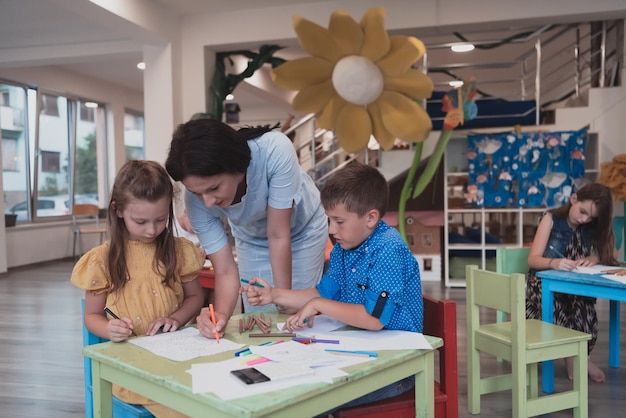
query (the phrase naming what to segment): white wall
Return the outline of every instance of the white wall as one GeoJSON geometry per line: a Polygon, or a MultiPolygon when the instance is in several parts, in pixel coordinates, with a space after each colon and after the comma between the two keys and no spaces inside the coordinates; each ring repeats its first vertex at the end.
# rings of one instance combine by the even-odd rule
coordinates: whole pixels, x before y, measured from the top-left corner
{"type": "MultiPolygon", "coordinates": [[[[107,139],[109,146],[109,179],[113,179],[117,168],[124,162],[124,113],[126,108],[143,111],[143,97],[141,93],[65,70],[58,66],[0,69],[0,79],[12,81],[49,89],[61,93],[76,95],[83,98],[96,100],[107,104],[107,139]]],[[[71,221],[64,222],[38,223],[0,229],[0,273],[7,271],[1,269],[4,263],[9,268],[72,256],[72,228],[71,221]],[[6,251],[2,251],[2,246],[6,246],[6,251]]],[[[84,248],[89,248],[97,243],[97,237],[83,238],[84,248]]]]}
{"type": "MultiPolygon", "coordinates": [[[[626,131],[626,84],[618,87],[599,89],[592,89],[589,93],[589,107],[566,108],[557,110],[555,123],[558,129],[564,129],[568,126],[572,129],[579,129],[588,124],[590,132],[598,133],[599,143],[599,163],[610,162],[616,154],[626,154],[626,141],[623,136],[626,131]]],[[[614,216],[624,216],[624,202],[614,204],[614,216]]],[[[619,260],[624,260],[626,242],[622,241],[622,246],[619,253],[619,260]]],[[[626,69],[622,74],[622,80],[626,80],[626,69]]]]}

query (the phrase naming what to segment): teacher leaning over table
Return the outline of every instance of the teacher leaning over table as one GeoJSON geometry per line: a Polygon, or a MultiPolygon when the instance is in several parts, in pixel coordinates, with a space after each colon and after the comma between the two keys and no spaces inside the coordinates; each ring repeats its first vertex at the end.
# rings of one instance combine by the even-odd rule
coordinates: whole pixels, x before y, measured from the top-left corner
{"type": "MultiPolygon", "coordinates": [[[[235,130],[228,125],[214,119],[195,119],[179,125],[174,133],[165,166],[171,177],[185,186],[185,203],[188,217],[215,271],[215,304],[216,326],[205,309],[198,317],[198,328],[205,337],[215,338],[215,332],[223,333],[239,297],[240,278],[262,277],[274,287],[289,289],[313,288],[322,276],[325,246],[328,238],[327,219],[320,202],[319,191],[312,180],[301,168],[294,148],[289,138],[267,126],[235,130]],[[238,259],[236,264],[222,221],[223,216],[227,219],[233,236],[238,259]]],[[[254,310],[244,298],[245,311],[254,310]]]]}

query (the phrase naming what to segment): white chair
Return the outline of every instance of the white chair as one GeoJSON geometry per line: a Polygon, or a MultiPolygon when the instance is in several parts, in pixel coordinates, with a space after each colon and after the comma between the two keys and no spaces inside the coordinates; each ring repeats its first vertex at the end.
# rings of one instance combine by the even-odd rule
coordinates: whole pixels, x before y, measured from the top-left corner
{"type": "Polygon", "coordinates": [[[81,256],[82,254],[81,236],[85,234],[100,234],[100,243],[102,243],[107,232],[106,227],[101,227],[99,221],[99,209],[97,205],[91,204],[77,204],[73,206],[72,215],[74,232],[73,241],[73,257],[76,258],[76,245],[78,241],[81,256]],[[95,227],[91,225],[87,226],[82,226],[80,221],[86,219],[95,219],[95,227]]]}

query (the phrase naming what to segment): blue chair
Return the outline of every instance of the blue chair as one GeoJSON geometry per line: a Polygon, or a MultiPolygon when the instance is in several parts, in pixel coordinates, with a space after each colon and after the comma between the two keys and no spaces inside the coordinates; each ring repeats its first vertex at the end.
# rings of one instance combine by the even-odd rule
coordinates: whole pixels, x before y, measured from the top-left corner
{"type": "MultiPolygon", "coordinates": [[[[132,417],[147,418],[155,418],[147,409],[140,405],[129,404],[121,401],[113,396],[113,418],[128,418],[132,417]]],[[[85,414],[86,418],[93,418],[92,376],[91,359],[84,356],[84,374],[85,396],[85,414]]],[[[85,326],[83,321],[82,332],[83,330],[83,346],[106,342],[107,340],[99,337],[91,333],[85,326]]],[[[84,318],[84,298],[81,302],[82,306],[82,312],[84,318]]]]}

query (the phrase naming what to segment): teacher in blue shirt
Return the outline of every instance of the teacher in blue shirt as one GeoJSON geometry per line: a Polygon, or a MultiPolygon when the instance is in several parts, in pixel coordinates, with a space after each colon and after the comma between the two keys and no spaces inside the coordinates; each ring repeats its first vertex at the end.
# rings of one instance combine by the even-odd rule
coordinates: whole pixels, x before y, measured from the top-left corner
{"type": "MultiPolygon", "coordinates": [[[[319,191],[313,181],[300,166],[293,144],[283,133],[273,131],[269,126],[235,130],[225,123],[211,119],[196,119],[179,125],[174,133],[165,166],[171,177],[185,186],[185,204],[190,222],[213,266],[216,278],[215,289],[216,298],[215,309],[218,323],[214,326],[207,312],[202,312],[198,319],[198,328],[204,337],[215,338],[215,331],[222,333],[239,297],[240,278],[262,277],[274,287],[288,289],[303,289],[315,287],[323,273],[324,253],[328,238],[327,219],[320,201],[319,191]],[[227,218],[235,243],[237,258],[236,264],[221,218],[227,218]]],[[[253,309],[244,298],[246,312],[253,309]]]]}

